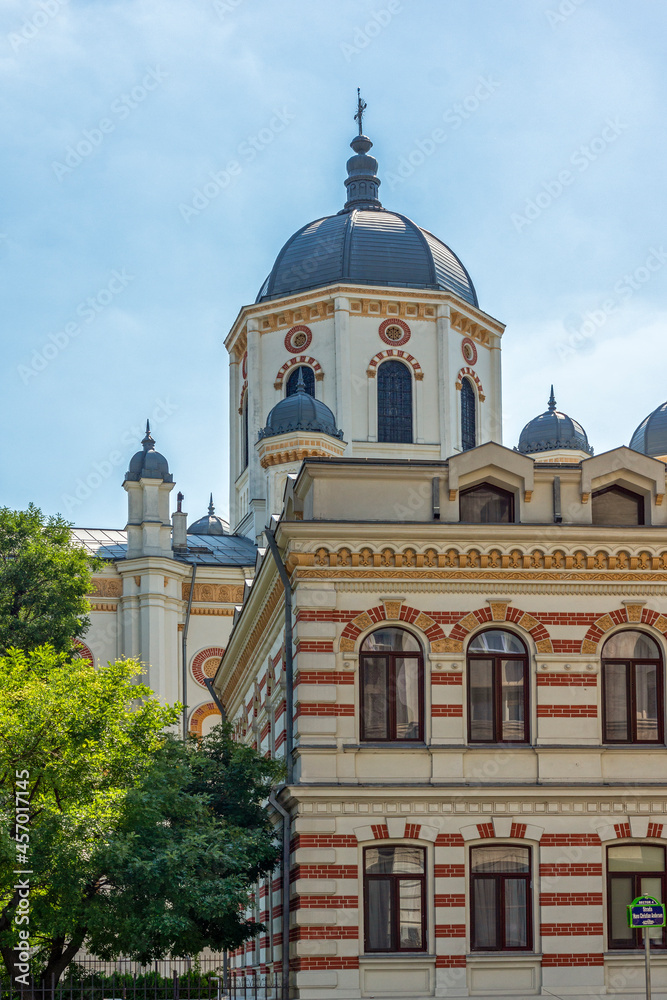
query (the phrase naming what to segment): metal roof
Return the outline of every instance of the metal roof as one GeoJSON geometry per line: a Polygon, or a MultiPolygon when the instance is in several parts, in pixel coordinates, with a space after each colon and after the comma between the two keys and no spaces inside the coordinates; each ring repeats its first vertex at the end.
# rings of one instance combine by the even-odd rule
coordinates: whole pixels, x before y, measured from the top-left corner
{"type": "Polygon", "coordinates": [[[525,455],[554,450],[581,450],[592,456],[593,450],[589,444],[585,430],[577,421],[556,409],[556,401],[552,384],[547,410],[527,423],[521,433],[517,450],[525,455]]]}
{"type": "Polygon", "coordinates": [[[405,216],[382,209],[354,209],[310,222],[292,236],[281,250],[270,273],[258,295],[257,302],[311,288],[343,282],[449,291],[475,306],[479,304],[471,278],[456,254],[432,234],[422,229],[405,216]]]}
{"type": "Polygon", "coordinates": [[[667,455],[667,402],[665,402],[646,417],[633,433],[629,448],[652,457],[661,457],[667,455]]]}
{"type": "MultiPolygon", "coordinates": [[[[254,566],[256,558],[256,546],[248,537],[237,535],[205,535],[187,534],[187,551],[179,558],[202,565],[254,566]]],[[[127,550],[127,530],[109,529],[95,529],[73,528],[72,533],[73,539],[91,554],[104,559],[115,560],[125,559],[127,550]]]]}

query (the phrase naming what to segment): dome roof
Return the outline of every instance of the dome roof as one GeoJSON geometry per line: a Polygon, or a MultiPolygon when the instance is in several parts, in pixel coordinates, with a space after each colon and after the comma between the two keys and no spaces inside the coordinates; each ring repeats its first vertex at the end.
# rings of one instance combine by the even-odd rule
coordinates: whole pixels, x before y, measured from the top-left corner
{"type": "Polygon", "coordinates": [[[186,534],[207,535],[221,535],[229,533],[229,524],[219,516],[215,514],[215,510],[211,493],[208,510],[208,514],[202,517],[189,526],[186,534]]]}
{"type": "Polygon", "coordinates": [[[257,298],[259,302],[313,288],[342,282],[360,284],[450,291],[474,306],[478,305],[477,296],[468,272],[453,251],[433,235],[402,215],[383,208],[377,197],[380,180],[376,175],[377,161],[368,154],[373,142],[364,135],[358,135],[351,144],[357,155],[348,159],[346,184],[348,199],[342,212],[315,220],[297,231],[282,248],[257,298]]]}
{"type": "Polygon", "coordinates": [[[650,413],[637,428],[632,436],[629,447],[634,450],[649,456],[662,458],[667,455],[667,401],[650,413]]]}
{"type": "Polygon", "coordinates": [[[150,433],[149,421],[147,419],[145,436],[142,442],[143,450],[137,453],[131,458],[128,470],[125,476],[125,481],[138,481],[143,478],[160,479],[165,482],[173,482],[173,477],[169,472],[168,463],[165,457],[155,451],[155,442],[150,433]]]}
{"type": "Polygon", "coordinates": [[[259,439],[275,436],[286,433],[300,431],[323,433],[339,439],[343,439],[343,432],[338,430],[334,414],[327,405],[309,395],[305,388],[302,376],[300,373],[295,393],[279,401],[268,414],[266,426],[259,432],[259,439]]]}
{"type": "Polygon", "coordinates": [[[566,414],[556,410],[556,402],[552,385],[548,405],[548,410],[531,420],[522,430],[517,451],[526,454],[533,454],[541,452],[560,450],[582,451],[590,455],[594,453],[589,444],[586,433],[581,425],[566,414]]]}

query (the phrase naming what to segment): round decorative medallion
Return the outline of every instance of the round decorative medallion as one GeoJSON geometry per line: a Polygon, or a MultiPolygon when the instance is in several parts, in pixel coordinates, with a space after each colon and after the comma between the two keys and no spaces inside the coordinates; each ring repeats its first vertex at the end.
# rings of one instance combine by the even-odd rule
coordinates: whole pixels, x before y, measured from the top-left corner
{"type": "Polygon", "coordinates": [[[462,342],[461,347],[462,353],[465,360],[468,364],[474,365],[477,360],[477,350],[473,341],[469,338],[465,338],[462,342]]]}
{"type": "Polygon", "coordinates": [[[312,340],[312,333],[309,327],[302,325],[298,325],[291,328],[285,336],[285,346],[288,351],[295,354],[300,353],[308,348],[312,340]]]}
{"type": "Polygon", "coordinates": [[[191,665],[192,673],[196,681],[203,686],[205,686],[205,679],[214,677],[220,663],[221,658],[224,653],[224,649],[217,647],[210,647],[201,651],[194,657],[191,665]]]}
{"type": "Polygon", "coordinates": [[[411,332],[409,326],[403,320],[392,318],[383,321],[380,325],[379,330],[379,334],[382,340],[387,344],[394,347],[403,345],[408,342],[411,336],[411,332]]]}
{"type": "Polygon", "coordinates": [[[245,379],[247,378],[247,351],[243,354],[242,365],[242,378],[245,379]]]}

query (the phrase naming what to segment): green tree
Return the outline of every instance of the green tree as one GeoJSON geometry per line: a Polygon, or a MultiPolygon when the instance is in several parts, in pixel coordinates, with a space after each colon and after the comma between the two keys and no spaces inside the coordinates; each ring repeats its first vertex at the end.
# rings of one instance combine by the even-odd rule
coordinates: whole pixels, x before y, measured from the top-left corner
{"type": "Polygon", "coordinates": [[[0,655],[12,647],[31,649],[49,642],[57,651],[72,651],[75,637],[84,635],[89,625],[88,613],[90,608],[85,596],[91,589],[91,574],[97,563],[86,551],[73,543],[70,524],[58,516],[47,517],[31,503],[26,511],[13,511],[7,508],[0,509],[0,655]]]}
{"type": "Polygon", "coordinates": [[[0,954],[13,981],[23,986],[19,930],[29,929],[29,942],[39,950],[31,965],[35,978],[57,981],[82,945],[101,957],[124,955],[146,961],[167,955],[193,954],[204,947],[235,947],[259,929],[242,915],[254,880],[274,867],[277,855],[271,825],[261,803],[279,772],[278,766],[232,740],[229,729],[221,727],[204,741],[183,744],[164,730],[178,718],[176,709],[161,707],[148,689],[136,683],[137,663],[122,661],[97,668],[44,647],[31,652],[12,650],[0,663],[0,954]],[[30,869],[29,924],[16,921],[25,911],[16,870],[30,869]],[[16,791],[29,799],[29,816],[15,811],[16,791]],[[20,843],[27,828],[28,843],[20,843]]]}

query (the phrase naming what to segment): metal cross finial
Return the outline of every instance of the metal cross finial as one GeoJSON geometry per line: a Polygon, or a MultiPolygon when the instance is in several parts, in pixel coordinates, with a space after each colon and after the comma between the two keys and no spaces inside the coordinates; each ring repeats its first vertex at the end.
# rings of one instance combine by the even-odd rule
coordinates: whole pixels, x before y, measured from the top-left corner
{"type": "Polygon", "coordinates": [[[363,135],[362,122],[363,118],[363,114],[367,107],[367,103],[361,98],[360,93],[360,88],[357,88],[358,99],[357,112],[354,117],[354,121],[358,121],[359,135],[363,135]]]}

